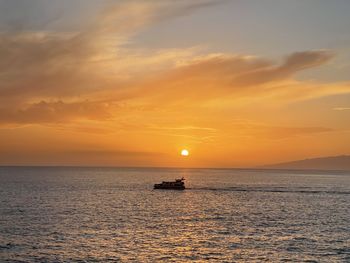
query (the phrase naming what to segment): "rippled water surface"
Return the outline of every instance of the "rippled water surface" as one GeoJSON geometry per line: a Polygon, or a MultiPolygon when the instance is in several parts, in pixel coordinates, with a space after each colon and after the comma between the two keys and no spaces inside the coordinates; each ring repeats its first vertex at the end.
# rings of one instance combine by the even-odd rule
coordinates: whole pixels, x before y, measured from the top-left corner
{"type": "Polygon", "coordinates": [[[350,262],[350,173],[269,171],[196,169],[183,170],[177,169],[128,169],[106,168],[11,168],[1,167],[0,172],[0,262],[186,262],[190,261],[227,262],[350,262]],[[187,189],[183,191],[152,190],[153,183],[185,176],[187,189]]]}

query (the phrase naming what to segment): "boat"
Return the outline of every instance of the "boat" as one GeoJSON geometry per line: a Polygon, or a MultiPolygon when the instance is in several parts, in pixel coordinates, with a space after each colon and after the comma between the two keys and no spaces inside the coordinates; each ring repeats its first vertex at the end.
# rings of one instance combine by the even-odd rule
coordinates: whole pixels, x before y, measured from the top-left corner
{"type": "Polygon", "coordinates": [[[185,185],[184,182],[185,178],[183,177],[180,179],[175,179],[175,181],[163,181],[163,182],[158,184],[154,184],[154,189],[161,189],[178,190],[183,190],[185,189],[185,185]]]}

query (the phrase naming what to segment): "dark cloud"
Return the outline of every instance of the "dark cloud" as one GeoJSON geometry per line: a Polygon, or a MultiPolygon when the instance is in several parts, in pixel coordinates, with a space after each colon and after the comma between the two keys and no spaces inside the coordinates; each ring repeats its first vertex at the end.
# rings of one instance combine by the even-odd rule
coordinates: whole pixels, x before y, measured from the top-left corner
{"type": "Polygon", "coordinates": [[[239,75],[233,79],[233,85],[241,85],[245,86],[258,85],[264,84],[270,82],[279,81],[291,77],[298,72],[302,70],[319,66],[324,64],[330,60],[333,56],[332,52],[326,51],[306,51],[302,52],[297,52],[290,55],[287,58],[281,65],[277,66],[271,65],[259,68],[255,70],[249,71],[239,75]]]}
{"type": "Polygon", "coordinates": [[[54,95],[62,95],[67,93],[74,94],[78,91],[80,87],[79,82],[85,89],[89,87],[88,82],[83,80],[87,76],[85,71],[86,67],[84,64],[94,53],[88,45],[80,43],[79,36],[63,37],[36,34],[0,34],[0,57],[2,58],[0,62],[0,94],[1,98],[10,97],[30,97],[54,95]]]}
{"type": "Polygon", "coordinates": [[[200,78],[208,80],[209,79],[229,80],[232,87],[238,87],[265,84],[263,83],[278,81],[291,77],[296,73],[302,70],[322,65],[330,60],[334,55],[328,51],[306,51],[291,54],[281,65],[276,65],[271,61],[259,58],[239,56],[224,56],[210,57],[181,68],[177,69],[172,77],[179,80],[186,79],[200,78]]]}

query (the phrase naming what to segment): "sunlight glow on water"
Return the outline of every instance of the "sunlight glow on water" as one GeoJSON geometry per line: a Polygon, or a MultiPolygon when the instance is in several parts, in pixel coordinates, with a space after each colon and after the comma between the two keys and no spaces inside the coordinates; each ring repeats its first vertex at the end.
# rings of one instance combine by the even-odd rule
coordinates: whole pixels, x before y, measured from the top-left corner
{"type": "Polygon", "coordinates": [[[308,260],[318,262],[350,262],[350,232],[349,223],[350,199],[350,174],[304,173],[293,174],[286,172],[227,170],[126,169],[98,168],[8,168],[2,167],[0,171],[0,261],[47,262],[112,262],[119,261],[152,262],[157,261],[180,262],[208,260],[212,262],[258,262],[262,261],[277,262],[286,261],[299,262],[308,260]],[[185,176],[188,189],[181,191],[152,190],[153,183],[185,176]]]}

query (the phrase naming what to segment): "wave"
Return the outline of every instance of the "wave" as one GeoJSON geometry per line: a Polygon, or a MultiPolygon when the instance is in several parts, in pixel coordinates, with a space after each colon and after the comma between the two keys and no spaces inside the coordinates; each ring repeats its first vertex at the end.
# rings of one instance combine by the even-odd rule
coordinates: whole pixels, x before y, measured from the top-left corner
{"type": "Polygon", "coordinates": [[[294,193],[315,194],[331,194],[346,195],[350,195],[350,191],[336,190],[332,190],[310,189],[296,189],[274,188],[263,188],[241,187],[226,187],[222,188],[210,187],[196,187],[192,188],[185,188],[189,190],[210,191],[218,191],[239,192],[253,192],[274,193],[294,193]]]}

